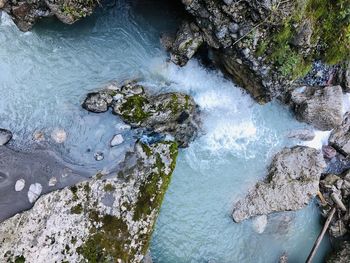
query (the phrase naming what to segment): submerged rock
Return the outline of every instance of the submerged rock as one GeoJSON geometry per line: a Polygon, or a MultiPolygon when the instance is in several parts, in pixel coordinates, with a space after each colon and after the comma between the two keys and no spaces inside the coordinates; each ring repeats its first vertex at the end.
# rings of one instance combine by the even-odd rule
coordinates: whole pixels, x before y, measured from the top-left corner
{"type": "Polygon", "coordinates": [[[20,179],[16,181],[15,186],[15,191],[18,192],[23,190],[25,186],[25,181],[24,179],[20,179]]]}
{"type": "Polygon", "coordinates": [[[95,160],[98,161],[102,161],[104,159],[104,155],[103,152],[96,152],[94,155],[95,160]]]}
{"type": "Polygon", "coordinates": [[[262,215],[260,216],[259,216],[255,218],[254,217],[253,223],[253,227],[255,231],[259,234],[262,234],[264,232],[267,225],[267,217],[266,215],[262,215]]]}
{"type": "Polygon", "coordinates": [[[7,262],[21,258],[29,263],[40,262],[47,262],[48,258],[53,262],[141,262],[148,248],[154,224],[157,217],[164,194],[168,186],[175,165],[177,153],[177,144],[172,142],[162,142],[150,146],[136,144],[135,153],[127,156],[125,160],[135,160],[129,164],[125,163],[125,169],[116,175],[103,178],[96,177],[90,181],[81,182],[74,186],[50,193],[39,198],[31,210],[16,215],[0,224],[0,258],[7,262]]]}
{"type": "Polygon", "coordinates": [[[42,192],[42,185],[38,183],[34,183],[36,184],[31,184],[29,188],[28,195],[28,199],[30,203],[33,203],[38,199],[42,192]]]}
{"type": "Polygon", "coordinates": [[[288,138],[298,139],[299,140],[306,141],[310,141],[314,139],[315,137],[315,132],[313,130],[309,129],[300,129],[298,130],[294,130],[288,133],[288,138]]]}
{"type": "Polygon", "coordinates": [[[51,137],[56,143],[60,144],[65,142],[67,138],[67,134],[65,130],[61,128],[56,128],[52,131],[51,136],[51,137]]]}
{"type": "MultiPolygon", "coordinates": [[[[119,116],[127,123],[134,127],[142,127],[157,133],[172,135],[178,143],[180,147],[187,147],[190,142],[196,137],[201,123],[199,115],[199,111],[198,107],[192,98],[185,94],[177,92],[172,92],[163,94],[155,95],[148,94],[142,86],[136,83],[131,82],[120,87],[116,84],[109,85],[107,90],[103,90],[94,94],[94,98],[99,98],[93,102],[95,106],[105,102],[105,97],[97,94],[112,94],[113,100],[110,104],[112,108],[113,113],[119,116]]],[[[96,108],[84,106],[87,110],[96,108]]],[[[92,97],[88,95],[87,101],[92,97]]]]}
{"type": "Polygon", "coordinates": [[[309,147],[301,146],[297,146],[292,148],[285,148],[274,157],[270,166],[268,176],[264,182],[260,182],[250,191],[246,197],[240,200],[235,204],[232,216],[235,222],[240,222],[251,217],[259,215],[266,215],[273,212],[296,210],[303,208],[307,205],[316,194],[319,189],[319,179],[326,165],[321,152],[309,147]]]}
{"type": "Polygon", "coordinates": [[[1,129],[0,127],[0,146],[2,146],[8,143],[12,138],[12,136],[13,136],[11,131],[5,129],[1,129]]]}
{"type": "Polygon", "coordinates": [[[336,127],[341,124],[343,113],[343,97],[342,90],[340,86],[333,86],[329,87],[304,87],[294,90],[291,94],[291,99],[297,119],[298,119],[312,125],[321,130],[330,130],[336,127]]]}
{"type": "Polygon", "coordinates": [[[344,118],[341,124],[342,125],[337,126],[331,133],[329,139],[329,144],[331,145],[337,150],[341,153],[345,155],[349,155],[350,153],[350,112],[347,112],[344,116],[344,118]]]}

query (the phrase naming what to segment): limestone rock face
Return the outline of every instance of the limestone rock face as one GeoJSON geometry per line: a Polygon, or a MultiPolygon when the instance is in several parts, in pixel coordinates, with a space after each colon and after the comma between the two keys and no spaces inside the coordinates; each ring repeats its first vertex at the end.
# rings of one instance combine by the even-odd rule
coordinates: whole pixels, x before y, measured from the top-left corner
{"type": "Polygon", "coordinates": [[[301,146],[297,146],[292,148],[285,148],[274,157],[270,166],[268,176],[266,181],[257,183],[255,187],[249,192],[247,196],[235,204],[232,216],[236,223],[254,216],[261,215],[265,215],[274,212],[296,210],[303,208],[307,205],[316,194],[319,188],[319,179],[323,170],[326,166],[325,162],[320,152],[312,148],[301,146]]]}
{"type": "Polygon", "coordinates": [[[165,192],[175,165],[177,153],[177,144],[172,142],[162,142],[149,146],[136,144],[134,153],[126,158],[125,169],[117,175],[104,177],[97,177],[89,181],[82,182],[74,186],[50,193],[39,198],[31,210],[16,215],[0,224],[0,255],[1,261],[8,262],[26,262],[30,263],[51,262],[140,262],[147,252],[152,231],[165,192]]]}
{"type": "Polygon", "coordinates": [[[291,100],[294,107],[295,114],[298,119],[312,125],[317,128],[321,130],[330,130],[336,127],[341,124],[342,120],[343,111],[343,99],[342,88],[339,86],[330,86],[328,87],[304,87],[294,90],[291,95],[291,100]]]}
{"type": "Polygon", "coordinates": [[[93,11],[98,2],[97,0],[82,1],[80,0],[40,0],[22,1],[9,0],[0,2],[0,8],[2,8],[13,17],[15,22],[20,30],[25,31],[30,30],[39,19],[50,16],[55,16],[62,22],[67,24],[71,24],[84,17],[90,15],[93,11]]]}
{"type": "Polygon", "coordinates": [[[342,124],[337,127],[332,131],[330,136],[329,139],[329,144],[333,146],[334,148],[343,154],[346,155],[350,154],[350,112],[347,112],[344,116],[344,118],[342,124]]]}
{"type": "Polygon", "coordinates": [[[131,82],[121,86],[114,84],[109,85],[107,88],[93,94],[89,94],[83,104],[84,109],[99,112],[95,109],[105,108],[105,106],[110,106],[114,114],[119,116],[134,128],[139,127],[146,128],[154,132],[162,134],[168,134],[174,137],[180,147],[187,147],[190,142],[196,137],[201,124],[198,107],[192,98],[185,94],[177,92],[173,92],[155,95],[148,94],[144,87],[136,83],[131,82]],[[112,101],[106,100],[104,94],[109,94],[107,98],[112,98],[112,101]]]}

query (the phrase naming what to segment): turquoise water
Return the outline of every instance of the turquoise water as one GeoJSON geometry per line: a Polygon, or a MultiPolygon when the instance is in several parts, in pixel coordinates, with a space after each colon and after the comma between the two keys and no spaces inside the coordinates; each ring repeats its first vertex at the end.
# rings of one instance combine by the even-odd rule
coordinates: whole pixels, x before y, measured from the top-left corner
{"type": "MultiPolygon", "coordinates": [[[[233,203],[266,174],[266,167],[274,153],[284,146],[299,143],[287,139],[286,135],[289,131],[305,126],[295,121],[287,109],[276,103],[263,106],[257,104],[245,93],[217,72],[207,70],[196,60],[191,61],[185,68],[179,68],[167,62],[167,54],[160,48],[159,37],[161,32],[175,29],[178,21],[177,14],[167,9],[164,0],[161,7],[155,9],[153,1],[118,1],[116,8],[100,10],[93,16],[72,26],[65,26],[53,20],[40,23],[32,33],[23,33],[17,30],[9,18],[3,15],[0,26],[0,125],[15,132],[13,147],[30,149],[33,133],[38,130],[43,131],[47,138],[47,143],[72,162],[99,169],[108,168],[111,163],[118,161],[135,139],[132,131],[125,131],[120,128],[121,122],[117,117],[110,114],[89,114],[79,107],[87,92],[97,89],[112,80],[140,79],[154,91],[176,90],[190,93],[201,107],[203,115],[203,134],[187,149],[181,150],[175,172],[161,211],[152,240],[151,251],[154,262],[276,262],[281,253],[287,251],[292,262],[303,262],[320,230],[318,210],[314,204],[299,212],[280,213],[269,217],[267,228],[263,234],[257,234],[253,229],[251,220],[235,225],[230,216],[233,203]],[[58,145],[49,139],[51,131],[58,127],[64,129],[68,135],[65,143],[58,145]],[[127,141],[120,147],[111,150],[107,145],[114,133],[122,133],[127,141]],[[103,162],[97,164],[92,155],[97,151],[104,151],[106,157],[103,162]]],[[[326,248],[325,244],[321,250],[320,257],[326,248]]]]}

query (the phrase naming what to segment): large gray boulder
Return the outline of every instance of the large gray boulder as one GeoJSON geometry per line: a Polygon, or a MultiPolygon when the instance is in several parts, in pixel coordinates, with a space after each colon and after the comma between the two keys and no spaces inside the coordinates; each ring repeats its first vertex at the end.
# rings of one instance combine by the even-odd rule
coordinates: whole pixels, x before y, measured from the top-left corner
{"type": "Polygon", "coordinates": [[[332,131],[330,136],[329,139],[329,144],[331,145],[338,151],[345,155],[346,155],[350,154],[350,112],[347,112],[344,116],[343,122],[332,131]]]}
{"type": "Polygon", "coordinates": [[[297,146],[292,148],[285,148],[274,157],[270,166],[268,176],[265,181],[257,183],[255,187],[249,192],[247,196],[240,200],[235,204],[232,216],[235,222],[240,222],[253,216],[269,214],[273,212],[296,210],[303,208],[307,205],[316,194],[319,189],[319,180],[322,172],[326,166],[324,159],[320,151],[309,147],[301,146],[297,146]]]}
{"type": "Polygon", "coordinates": [[[117,84],[113,83],[109,85],[101,91],[89,94],[83,103],[83,107],[88,110],[95,112],[104,111],[108,105],[112,108],[113,113],[119,116],[127,123],[136,128],[141,127],[158,133],[171,135],[178,143],[180,147],[187,147],[189,144],[197,135],[201,124],[198,107],[192,98],[188,95],[177,92],[172,92],[154,95],[147,92],[143,86],[133,82],[131,82],[121,86],[117,84]]]}
{"type": "Polygon", "coordinates": [[[30,263],[47,262],[141,262],[148,249],[152,231],[166,190],[176,163],[177,149],[176,143],[170,142],[161,142],[150,146],[138,143],[135,147],[135,153],[131,153],[125,159],[124,168],[118,174],[106,176],[98,175],[92,180],[79,183],[74,186],[50,193],[39,198],[31,210],[16,215],[0,224],[0,257],[2,262],[26,262],[30,263]]]}
{"type": "Polygon", "coordinates": [[[317,128],[321,130],[330,130],[336,127],[341,124],[343,112],[343,99],[342,88],[339,86],[329,86],[327,87],[304,87],[296,89],[291,93],[291,100],[297,119],[305,122],[312,125],[317,128]]]}

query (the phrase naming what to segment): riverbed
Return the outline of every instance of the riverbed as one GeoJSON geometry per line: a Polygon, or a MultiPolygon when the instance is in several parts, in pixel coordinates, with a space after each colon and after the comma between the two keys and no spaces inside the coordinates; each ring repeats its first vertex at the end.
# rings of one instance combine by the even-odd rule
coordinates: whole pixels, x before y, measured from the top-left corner
{"type": "MultiPolygon", "coordinates": [[[[29,152],[38,145],[33,140],[33,133],[40,130],[46,136],[45,145],[58,154],[63,161],[87,169],[92,174],[98,171],[109,171],[120,161],[138,136],[134,131],[126,129],[119,118],[109,113],[99,114],[88,113],[80,107],[86,93],[102,87],[110,81],[122,81],[137,78],[154,92],[181,91],[192,95],[201,108],[203,119],[203,131],[200,137],[187,148],[180,151],[176,168],[155,229],[151,246],[151,252],[154,262],[168,263],[195,262],[276,262],[281,254],[286,252],[291,262],[304,262],[320,230],[320,215],[315,203],[300,211],[280,213],[269,216],[266,230],[261,235],[255,231],[251,220],[238,224],[234,223],[230,215],[235,201],[242,197],[255,183],[266,175],[267,167],[273,155],[285,146],[290,146],[302,143],[288,138],[288,133],[294,130],[309,127],[296,121],[287,108],[275,102],[263,106],[256,103],[241,89],[217,71],[205,67],[197,58],[181,69],[168,61],[168,56],[158,40],[161,33],[174,31],[180,21],[178,12],[173,10],[163,1],[158,1],[155,9],[153,1],[131,1],[121,0],[114,6],[101,8],[92,16],[71,26],[63,25],[55,20],[43,21],[30,33],[21,33],[8,16],[2,15],[0,29],[0,126],[14,132],[14,138],[10,145],[14,149],[29,152]],[[49,135],[57,128],[66,130],[67,140],[62,144],[56,144],[49,135]],[[121,133],[126,141],[119,147],[110,149],[109,142],[115,133],[121,133]],[[104,152],[105,159],[98,163],[94,157],[95,152],[104,152]]],[[[329,244],[325,240],[315,262],[321,262],[329,244]]],[[[0,181],[1,190],[14,191],[13,185],[0,181]]],[[[319,138],[309,144],[319,148],[322,142],[319,138]]],[[[0,200],[0,204],[12,204],[7,200],[0,200]]]]}

